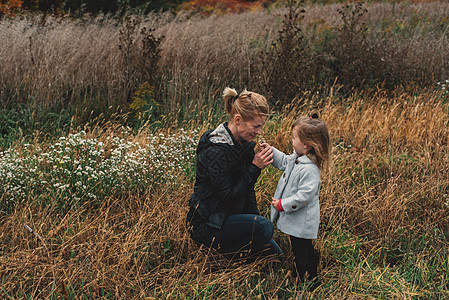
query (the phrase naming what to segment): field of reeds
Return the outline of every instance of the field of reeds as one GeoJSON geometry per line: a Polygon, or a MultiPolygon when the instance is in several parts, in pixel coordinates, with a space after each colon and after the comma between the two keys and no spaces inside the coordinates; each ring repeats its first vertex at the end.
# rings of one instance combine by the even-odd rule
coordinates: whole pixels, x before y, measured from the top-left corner
{"type": "MultiPolygon", "coordinates": [[[[361,18],[354,30],[344,29],[345,17],[337,11],[346,9],[340,5],[309,5],[305,9],[295,46],[305,40],[307,47],[282,57],[280,49],[288,43],[281,31],[286,13],[298,18],[298,11],[285,9],[203,18],[187,15],[153,15],[141,20],[106,17],[79,20],[35,17],[0,21],[0,275],[0,297],[7,299],[297,299],[447,299],[449,295],[449,106],[447,90],[449,7],[446,2],[410,3],[368,4],[368,12],[348,10],[349,15],[361,18]],[[274,111],[265,124],[262,139],[286,152],[292,152],[290,126],[296,117],[316,108],[331,130],[333,146],[333,167],[322,175],[320,234],[315,244],[323,256],[318,270],[322,283],[316,290],[294,281],[287,274],[294,264],[287,236],[277,231],[274,237],[287,254],[286,262],[259,261],[249,264],[228,261],[215,252],[200,248],[190,240],[184,224],[195,175],[195,146],[200,135],[226,119],[220,94],[226,86],[258,91],[269,96],[274,111]],[[287,64],[292,56],[302,60],[311,79],[294,86],[297,92],[274,85],[272,77],[287,84],[289,79],[266,61],[267,57],[287,64]],[[343,33],[354,33],[371,52],[361,52],[343,33]],[[337,52],[334,41],[347,41],[344,51],[337,52]],[[370,53],[390,53],[378,61],[370,53]],[[280,90],[289,95],[289,101],[276,95],[280,90]]],[[[269,204],[265,195],[273,195],[280,173],[270,166],[263,171],[255,187],[261,215],[269,216],[269,204]]],[[[292,77],[297,80],[305,75],[291,65],[292,77]]]]}
{"type": "Polygon", "coordinates": [[[352,90],[377,86],[390,90],[397,86],[432,87],[449,78],[449,23],[447,17],[449,5],[445,0],[426,3],[397,2],[350,6],[339,4],[303,6],[298,9],[279,8],[248,13],[201,18],[184,13],[175,14],[167,13],[136,17],[101,16],[75,19],[47,15],[27,16],[10,20],[4,18],[0,23],[1,109],[12,101],[13,105],[31,103],[36,119],[45,107],[56,107],[56,111],[65,110],[76,118],[71,123],[82,124],[101,114],[105,117],[127,109],[134,95],[145,81],[158,92],[150,96],[159,105],[154,113],[187,119],[196,118],[203,108],[221,105],[220,91],[228,85],[241,89],[248,88],[268,96],[273,103],[287,104],[295,97],[302,97],[309,92],[328,94],[331,87],[338,85],[344,96],[350,94],[352,90]]]}

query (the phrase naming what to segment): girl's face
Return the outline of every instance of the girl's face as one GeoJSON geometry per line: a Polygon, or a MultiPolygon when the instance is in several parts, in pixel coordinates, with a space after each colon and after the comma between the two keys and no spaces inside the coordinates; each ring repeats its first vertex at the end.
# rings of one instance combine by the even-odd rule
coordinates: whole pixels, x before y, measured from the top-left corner
{"type": "Polygon", "coordinates": [[[297,154],[302,155],[306,154],[308,150],[308,146],[301,141],[298,135],[297,130],[298,132],[297,128],[294,128],[292,132],[292,142],[294,149],[297,154]]]}

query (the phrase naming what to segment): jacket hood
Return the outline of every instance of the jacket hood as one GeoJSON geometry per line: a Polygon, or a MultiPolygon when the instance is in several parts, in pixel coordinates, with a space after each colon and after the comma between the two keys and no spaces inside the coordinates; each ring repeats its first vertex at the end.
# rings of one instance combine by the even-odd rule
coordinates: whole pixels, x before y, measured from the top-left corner
{"type": "Polygon", "coordinates": [[[209,134],[209,138],[210,142],[215,143],[222,143],[231,145],[231,146],[235,144],[233,140],[232,134],[227,130],[229,130],[225,124],[226,123],[222,123],[214,130],[209,134]]]}
{"type": "Polygon", "coordinates": [[[254,149],[255,142],[247,142],[245,141],[242,143],[237,142],[228,127],[226,122],[219,125],[216,129],[210,130],[206,132],[201,136],[196,152],[199,153],[206,148],[214,144],[218,145],[229,146],[234,149],[238,152],[246,152],[249,148],[254,149]]]}

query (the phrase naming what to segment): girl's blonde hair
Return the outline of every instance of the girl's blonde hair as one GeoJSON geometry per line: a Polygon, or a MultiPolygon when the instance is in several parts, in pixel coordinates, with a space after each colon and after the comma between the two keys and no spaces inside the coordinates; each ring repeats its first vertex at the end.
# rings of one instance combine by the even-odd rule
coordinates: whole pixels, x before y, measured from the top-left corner
{"type": "Polygon", "coordinates": [[[262,115],[269,116],[269,107],[267,101],[265,97],[257,93],[245,90],[242,93],[238,94],[236,90],[232,88],[226,87],[223,92],[223,96],[225,103],[225,107],[228,114],[232,117],[237,114],[240,114],[245,121],[252,120],[257,116],[262,115]]]}
{"type": "Polygon", "coordinates": [[[322,170],[325,164],[326,163],[329,168],[331,157],[331,141],[329,132],[327,126],[323,121],[318,118],[317,112],[313,111],[307,117],[303,116],[296,120],[292,127],[292,131],[296,131],[297,134],[303,144],[307,144],[310,148],[308,154],[310,154],[312,159],[317,165],[322,170]]]}

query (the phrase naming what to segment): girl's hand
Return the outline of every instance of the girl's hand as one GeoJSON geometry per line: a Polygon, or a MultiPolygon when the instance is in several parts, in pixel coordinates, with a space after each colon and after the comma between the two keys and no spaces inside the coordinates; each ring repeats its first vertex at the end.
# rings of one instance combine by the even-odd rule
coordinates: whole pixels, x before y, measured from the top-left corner
{"type": "Polygon", "coordinates": [[[279,201],[281,200],[273,198],[272,199],[271,205],[275,208],[275,209],[279,211],[279,201]]]}
{"type": "Polygon", "coordinates": [[[259,146],[261,150],[265,149],[266,147],[270,147],[271,149],[271,147],[268,143],[264,142],[263,143],[259,143],[259,146]]]}
{"type": "Polygon", "coordinates": [[[264,148],[257,152],[252,162],[255,165],[261,169],[263,169],[269,165],[273,162],[273,151],[272,147],[265,143],[264,143],[260,146],[264,145],[264,148]]]}

